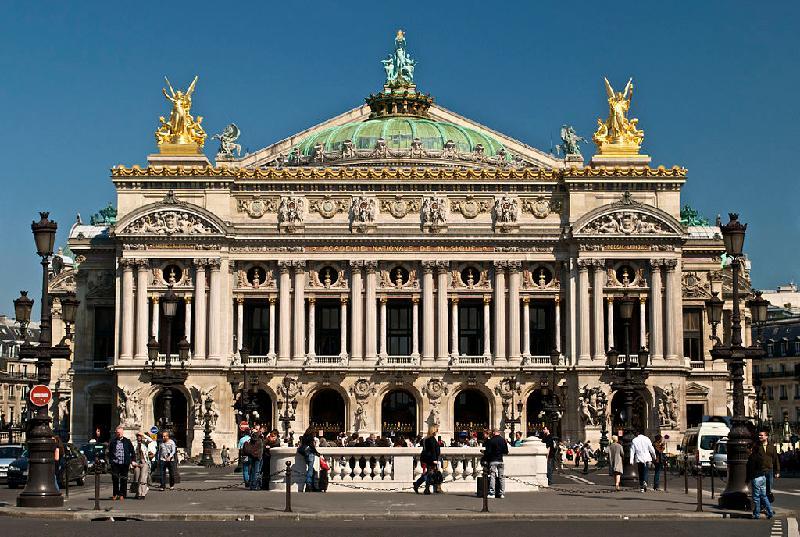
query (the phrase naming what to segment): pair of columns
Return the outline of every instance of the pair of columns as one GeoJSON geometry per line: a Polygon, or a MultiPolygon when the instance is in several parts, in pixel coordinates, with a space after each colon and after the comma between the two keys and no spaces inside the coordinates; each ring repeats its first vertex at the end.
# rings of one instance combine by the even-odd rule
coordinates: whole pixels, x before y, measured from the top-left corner
{"type": "MultiPolygon", "coordinates": [[[[159,340],[159,295],[152,298],[152,311],[148,307],[148,288],[153,268],[149,259],[122,258],[119,262],[121,272],[120,305],[121,316],[120,329],[120,349],[119,356],[121,360],[147,358],[147,344],[150,334],[159,340]]],[[[222,290],[221,263],[219,259],[194,259],[195,271],[193,297],[188,295],[184,297],[186,310],[184,332],[188,340],[194,342],[193,357],[200,358],[219,359],[222,354],[221,314],[220,301],[222,290]],[[195,332],[191,335],[192,319],[192,311],[197,312],[194,322],[195,332]],[[208,296],[208,305],[206,298],[207,272],[210,272],[208,296]],[[192,298],[196,299],[193,311],[192,307],[192,298]],[[206,353],[206,342],[208,342],[208,353],[206,353]]]]}

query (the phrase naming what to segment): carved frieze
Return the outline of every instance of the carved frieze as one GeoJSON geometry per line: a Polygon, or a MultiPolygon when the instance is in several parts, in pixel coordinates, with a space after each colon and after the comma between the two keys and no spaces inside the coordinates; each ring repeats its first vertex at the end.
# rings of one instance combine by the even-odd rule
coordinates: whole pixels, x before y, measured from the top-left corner
{"type": "Polygon", "coordinates": [[[612,213],[599,216],[582,227],[578,232],[583,233],[612,234],[621,235],[648,234],[668,234],[672,232],[661,222],[646,213],[634,210],[619,210],[612,213]]]}
{"type": "Polygon", "coordinates": [[[237,212],[247,213],[252,218],[260,218],[267,213],[275,213],[277,210],[276,198],[251,197],[253,198],[239,199],[237,201],[237,212]]]}
{"type": "Polygon", "coordinates": [[[711,286],[706,273],[692,271],[690,272],[684,272],[682,275],[682,289],[683,297],[687,298],[706,299],[711,297],[711,286]]]}
{"type": "Polygon", "coordinates": [[[222,232],[218,227],[204,217],[181,210],[175,209],[164,209],[140,216],[124,227],[120,232],[124,234],[159,235],[169,236],[178,235],[204,235],[222,232]]]}
{"type": "Polygon", "coordinates": [[[313,201],[310,206],[311,211],[319,213],[323,218],[328,219],[332,218],[337,214],[346,212],[348,208],[348,203],[346,199],[340,198],[335,198],[331,196],[324,196],[324,198],[313,201]]]}
{"type": "Polygon", "coordinates": [[[474,196],[468,196],[462,200],[453,200],[451,203],[451,209],[452,211],[461,213],[466,219],[475,219],[479,214],[488,213],[491,209],[491,204],[489,199],[475,199],[474,196]]]}
{"type": "Polygon", "coordinates": [[[393,199],[381,199],[381,210],[387,212],[397,219],[403,218],[410,213],[415,213],[420,211],[420,200],[417,198],[406,198],[400,195],[396,195],[393,199]]]}
{"type": "Polygon", "coordinates": [[[540,196],[535,198],[526,198],[522,200],[522,211],[525,213],[529,213],[538,219],[543,219],[552,213],[559,214],[562,209],[562,204],[560,200],[550,199],[540,196]]]}

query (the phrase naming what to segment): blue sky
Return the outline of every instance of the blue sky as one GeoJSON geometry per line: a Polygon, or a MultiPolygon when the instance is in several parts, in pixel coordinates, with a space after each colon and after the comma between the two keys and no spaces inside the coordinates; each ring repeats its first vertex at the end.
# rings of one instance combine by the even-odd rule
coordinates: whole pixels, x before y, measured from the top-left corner
{"type": "Polygon", "coordinates": [[[573,124],[581,135],[591,135],[597,117],[606,113],[602,76],[621,86],[629,75],[637,82],[633,113],[646,133],[644,148],[656,165],[683,165],[690,171],[683,198],[709,217],[737,210],[750,225],[746,247],[753,261],[755,286],[769,287],[798,278],[800,214],[796,209],[800,192],[794,159],[798,142],[800,62],[800,2],[691,2],[474,2],[462,0],[444,3],[356,2],[73,2],[6,2],[0,28],[0,153],[3,158],[0,203],[3,260],[0,264],[0,311],[10,311],[20,288],[38,298],[38,266],[28,225],[40,209],[48,209],[60,225],[59,243],[79,211],[85,219],[115,197],[108,170],[115,164],[142,164],[155,149],[153,134],[159,116],[169,112],[161,92],[164,74],[176,85],[185,86],[196,73],[200,76],[193,107],[210,134],[234,120],[241,128],[243,147],[255,150],[362,103],[366,95],[380,88],[383,73],[379,60],[389,53],[396,28],[405,29],[409,51],[417,58],[416,82],[443,106],[541,149],[549,150],[562,123],[573,124]]]}

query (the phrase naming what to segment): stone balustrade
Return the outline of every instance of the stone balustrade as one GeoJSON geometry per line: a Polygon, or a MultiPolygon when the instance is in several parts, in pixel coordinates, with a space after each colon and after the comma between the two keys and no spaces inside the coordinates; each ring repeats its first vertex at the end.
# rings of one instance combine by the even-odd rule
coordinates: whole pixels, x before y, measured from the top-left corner
{"type": "MultiPolygon", "coordinates": [[[[412,483],[423,473],[419,458],[421,448],[369,447],[321,447],[320,451],[329,463],[329,492],[356,492],[360,490],[376,491],[411,490],[412,483]]],[[[547,449],[537,437],[526,438],[523,446],[509,448],[510,453],[503,458],[507,491],[537,491],[539,486],[546,486],[546,461],[547,449]]],[[[474,493],[477,489],[477,478],[481,473],[481,447],[446,447],[441,450],[442,469],[445,492],[467,492],[474,493]]],[[[297,454],[296,448],[282,447],[271,449],[270,471],[273,491],[284,491],[286,461],[292,462],[292,481],[294,490],[301,490],[306,471],[306,464],[303,457],[297,454]]]]}

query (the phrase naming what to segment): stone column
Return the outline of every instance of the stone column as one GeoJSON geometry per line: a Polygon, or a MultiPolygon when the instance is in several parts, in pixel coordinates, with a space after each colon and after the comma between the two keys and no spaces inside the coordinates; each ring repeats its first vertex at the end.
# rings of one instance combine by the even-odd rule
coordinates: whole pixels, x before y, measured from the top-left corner
{"type": "Polygon", "coordinates": [[[269,296],[269,349],[268,354],[270,358],[274,358],[276,349],[275,348],[276,334],[275,336],[276,326],[276,303],[277,299],[273,296],[269,296]]]}
{"type": "Polygon", "coordinates": [[[151,299],[151,336],[155,337],[157,341],[159,337],[159,297],[155,294],[151,299]]]}
{"type": "Polygon", "coordinates": [[[490,313],[491,295],[484,295],[483,300],[483,353],[486,358],[491,358],[491,320],[490,313]]]}
{"type": "Polygon", "coordinates": [[[554,342],[554,349],[557,350],[562,351],[561,354],[564,354],[562,350],[561,339],[561,317],[560,302],[560,298],[558,295],[554,297],[554,342]]]}
{"type": "Polygon", "coordinates": [[[495,273],[494,305],[495,319],[495,362],[506,359],[506,318],[505,314],[506,310],[505,297],[505,270],[507,266],[507,261],[494,261],[495,273]]]}
{"type": "Polygon", "coordinates": [[[588,269],[590,261],[583,259],[577,259],[578,275],[578,326],[579,330],[578,347],[578,363],[586,363],[591,359],[590,340],[590,319],[591,315],[589,303],[589,286],[588,269]]]}
{"type": "Polygon", "coordinates": [[[348,310],[348,296],[340,296],[340,356],[343,358],[347,357],[348,353],[347,344],[348,310]]]}
{"type": "Polygon", "coordinates": [[[614,296],[609,296],[606,298],[607,302],[607,350],[615,346],[614,338],[614,296]]]}
{"type": "Polygon", "coordinates": [[[119,262],[123,269],[122,280],[122,324],[120,360],[129,360],[133,358],[134,344],[134,297],[133,284],[134,282],[133,269],[135,265],[134,261],[130,259],[121,259],[119,262]]]}
{"type": "MultiPolygon", "coordinates": [[[[238,348],[234,350],[238,351],[246,346],[245,344],[243,331],[244,327],[244,298],[240,296],[235,298],[236,310],[237,328],[236,333],[237,339],[236,339],[238,348]]],[[[252,352],[252,348],[248,350],[252,352]]]]}
{"type": "Polygon", "coordinates": [[[195,307],[194,357],[204,359],[206,356],[207,312],[206,291],[206,268],[207,260],[203,259],[194,259],[195,271],[194,289],[195,307]]]}
{"type": "Polygon", "coordinates": [[[433,271],[435,267],[435,262],[431,261],[422,261],[423,278],[422,285],[423,295],[422,300],[424,329],[423,330],[423,345],[422,350],[423,360],[430,361],[434,361],[435,351],[434,283],[433,271]]]}
{"type": "Polygon", "coordinates": [[[419,298],[415,295],[412,299],[412,350],[411,355],[415,358],[419,358],[419,298]]]}
{"type": "Polygon", "coordinates": [[[437,345],[437,359],[447,361],[449,357],[448,346],[448,280],[449,262],[445,261],[436,261],[437,275],[437,314],[436,323],[437,345]]]}
{"type": "Polygon", "coordinates": [[[450,330],[451,336],[451,356],[455,357],[459,357],[459,333],[458,314],[459,316],[458,307],[459,299],[457,295],[454,295],[451,299],[451,326],[450,330]]]}
{"type": "Polygon", "coordinates": [[[531,356],[530,349],[530,300],[528,296],[522,297],[523,317],[522,323],[523,343],[522,349],[523,363],[527,363],[531,356]]]}
{"type": "Polygon", "coordinates": [[[567,357],[566,363],[570,365],[576,365],[579,353],[578,348],[578,315],[577,310],[579,302],[578,300],[577,279],[577,259],[570,259],[564,262],[564,268],[568,281],[565,298],[566,304],[566,317],[565,329],[566,333],[565,342],[565,348],[562,349],[562,353],[567,357]]]}
{"type": "Polygon", "coordinates": [[[301,362],[305,360],[306,339],[305,298],[305,261],[293,261],[292,265],[294,269],[294,297],[293,326],[294,336],[293,359],[301,362]]]}
{"type": "Polygon", "coordinates": [[[210,281],[208,317],[209,360],[219,360],[221,357],[221,334],[224,328],[221,321],[222,313],[221,308],[223,307],[220,300],[221,286],[220,259],[209,259],[210,277],[210,281]]]}
{"type": "Polygon", "coordinates": [[[640,346],[648,347],[647,337],[646,314],[646,296],[640,296],[640,346]]]}
{"type": "Polygon", "coordinates": [[[677,359],[677,343],[675,340],[675,325],[679,319],[675,317],[675,303],[681,299],[681,292],[680,285],[675,286],[675,278],[677,262],[673,259],[665,260],[666,274],[665,299],[666,303],[665,342],[665,359],[669,360],[673,360],[677,359]]]}
{"type": "Polygon", "coordinates": [[[364,261],[350,261],[351,273],[351,289],[352,317],[350,326],[351,334],[351,339],[350,359],[363,359],[364,326],[363,309],[362,278],[362,269],[364,265],[364,261]]]}
{"type": "Polygon", "coordinates": [[[379,357],[384,358],[388,355],[387,350],[387,296],[380,296],[380,328],[379,351],[379,357]]]}
{"type": "Polygon", "coordinates": [[[291,354],[291,331],[292,327],[291,304],[291,280],[290,273],[291,261],[279,261],[278,266],[280,271],[279,282],[279,312],[280,316],[279,335],[278,358],[281,362],[290,360],[291,354]]]}
{"type": "Polygon", "coordinates": [[[509,342],[508,343],[509,361],[516,363],[520,363],[520,307],[521,269],[521,261],[508,261],[509,278],[508,309],[509,342]]]}
{"type": "Polygon", "coordinates": [[[651,273],[650,292],[650,353],[652,361],[664,359],[663,334],[662,276],[661,269],[664,260],[652,259],[650,262],[651,273]]]}
{"type": "Polygon", "coordinates": [[[308,346],[307,355],[312,357],[316,356],[315,349],[315,296],[308,296],[308,346]]]}
{"type": "Polygon", "coordinates": [[[374,361],[377,357],[377,305],[376,301],[377,281],[377,261],[365,261],[366,278],[365,295],[365,324],[364,329],[365,347],[365,359],[374,361]]]}
{"type": "Polygon", "coordinates": [[[185,314],[184,334],[189,342],[193,341],[191,332],[192,326],[192,296],[184,296],[185,314]]]}
{"type": "Polygon", "coordinates": [[[148,260],[141,259],[137,263],[136,288],[136,335],[135,339],[136,343],[135,354],[136,359],[147,360],[148,327],[149,314],[147,297],[148,287],[148,281],[150,273],[148,260]]]}
{"type": "Polygon", "coordinates": [[[592,306],[594,330],[594,348],[593,359],[602,362],[605,356],[604,334],[605,330],[603,303],[603,291],[605,276],[605,259],[595,259],[593,262],[593,289],[592,294],[593,302],[592,306]]]}

